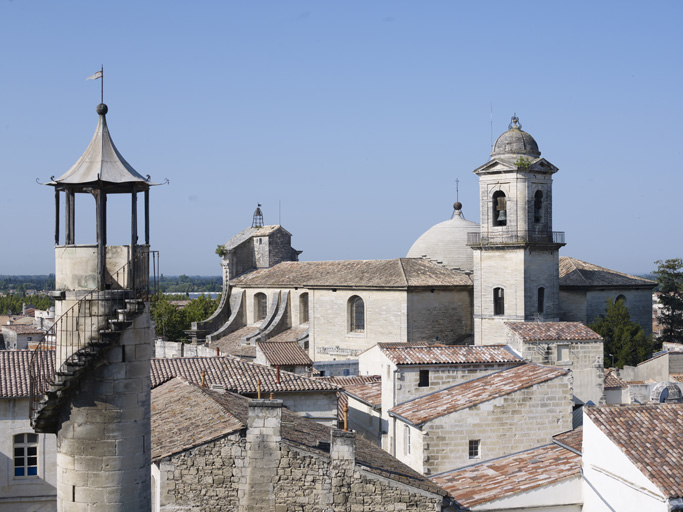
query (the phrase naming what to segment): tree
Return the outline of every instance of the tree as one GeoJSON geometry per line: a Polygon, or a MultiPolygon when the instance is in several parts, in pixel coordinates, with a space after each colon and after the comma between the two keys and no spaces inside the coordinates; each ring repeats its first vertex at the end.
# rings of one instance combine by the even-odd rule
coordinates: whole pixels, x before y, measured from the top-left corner
{"type": "Polygon", "coordinates": [[[654,349],[652,337],[646,336],[641,326],[631,320],[628,309],[622,300],[614,301],[609,297],[606,302],[606,310],[590,327],[604,338],[604,356],[607,361],[613,356],[615,366],[621,368],[625,365],[635,365],[647,359],[654,349]]]}
{"type": "Polygon", "coordinates": [[[654,262],[659,266],[655,272],[659,285],[659,301],[663,307],[659,322],[663,326],[659,339],[663,341],[683,343],[683,260],[680,258],[654,262]]]}
{"type": "Polygon", "coordinates": [[[219,303],[219,299],[213,299],[203,294],[199,297],[190,301],[184,308],[179,308],[170,301],[173,300],[184,299],[185,295],[169,296],[158,294],[152,299],[151,306],[151,315],[155,323],[157,335],[170,340],[179,341],[187,339],[185,331],[191,329],[191,322],[204,320],[211,316],[219,303]]]}

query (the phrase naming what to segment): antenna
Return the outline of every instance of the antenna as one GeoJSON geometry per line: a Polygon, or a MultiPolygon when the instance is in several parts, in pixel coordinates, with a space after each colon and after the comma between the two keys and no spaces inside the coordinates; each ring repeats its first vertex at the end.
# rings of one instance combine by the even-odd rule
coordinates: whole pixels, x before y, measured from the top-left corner
{"type": "Polygon", "coordinates": [[[104,103],[103,98],[103,84],[104,80],[103,75],[103,63],[101,66],[101,103],[104,103]]]}
{"type": "Polygon", "coordinates": [[[493,114],[492,103],[490,106],[490,140],[491,152],[493,152],[493,114]]]}
{"type": "Polygon", "coordinates": [[[457,177],[455,181],[456,185],[456,201],[459,202],[459,180],[457,177]]]}

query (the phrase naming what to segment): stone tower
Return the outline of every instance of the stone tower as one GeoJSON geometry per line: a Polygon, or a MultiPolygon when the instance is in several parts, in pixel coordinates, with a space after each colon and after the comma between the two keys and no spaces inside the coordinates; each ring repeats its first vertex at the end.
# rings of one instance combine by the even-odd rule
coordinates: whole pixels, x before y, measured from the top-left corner
{"type": "Polygon", "coordinates": [[[474,328],[475,344],[505,344],[504,323],[512,321],[557,321],[559,316],[559,248],[564,245],[564,233],[552,232],[552,176],[559,169],[543,158],[533,137],[522,130],[518,118],[514,116],[507,131],[496,140],[489,161],[473,171],[479,178],[481,219],[480,232],[469,234],[468,243],[474,251],[474,328]]]}
{"type": "Polygon", "coordinates": [[[31,365],[31,418],[36,431],[57,434],[57,503],[59,511],[150,511],[150,361],[153,339],[153,327],[149,312],[150,254],[153,258],[155,273],[159,266],[149,248],[149,189],[153,184],[130,166],[114,146],[106,122],[107,106],[101,103],[97,108],[99,119],[93,139],[79,160],[63,175],[45,184],[55,188],[56,323],[40,343],[39,350],[55,350],[55,375],[47,374],[36,357],[31,365]],[[123,220],[131,226],[131,245],[107,246],[107,197],[111,194],[129,194],[131,198],[131,218],[123,220]],[[75,244],[75,218],[76,196],[93,196],[96,204],[96,244],[75,244]],[[138,192],[144,195],[144,244],[138,244],[138,192]],[[64,240],[60,241],[60,196],[64,198],[64,240]]]}

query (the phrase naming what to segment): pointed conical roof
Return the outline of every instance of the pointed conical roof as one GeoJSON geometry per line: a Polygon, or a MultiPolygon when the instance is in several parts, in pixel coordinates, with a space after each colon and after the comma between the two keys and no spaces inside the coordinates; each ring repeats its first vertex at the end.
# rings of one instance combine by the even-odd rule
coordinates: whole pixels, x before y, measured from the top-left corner
{"type": "Polygon", "coordinates": [[[117,149],[113,142],[106,123],[106,115],[108,108],[104,103],[97,106],[99,117],[98,124],[92,140],[78,161],[65,173],[47,184],[54,186],[64,186],[77,189],[87,187],[91,187],[106,189],[108,193],[129,192],[133,187],[138,191],[147,189],[152,185],[156,185],[140,174],[126,161],[117,149]]]}

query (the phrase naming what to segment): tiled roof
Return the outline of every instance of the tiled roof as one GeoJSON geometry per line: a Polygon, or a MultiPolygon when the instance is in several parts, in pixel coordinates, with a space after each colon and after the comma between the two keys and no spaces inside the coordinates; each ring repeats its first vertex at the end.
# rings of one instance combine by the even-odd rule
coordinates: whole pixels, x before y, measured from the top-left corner
{"type": "MultiPolygon", "coordinates": [[[[278,225],[269,225],[259,228],[253,227],[249,227],[234,236],[224,245],[227,250],[233,249],[252,237],[257,236],[267,236],[282,227],[278,225]]],[[[282,228],[285,232],[284,228],[282,228]]]]}
{"type": "Polygon", "coordinates": [[[666,355],[670,352],[667,351],[661,351],[657,353],[656,353],[650,358],[637,364],[637,366],[647,363],[653,360],[666,355]]]}
{"type": "Polygon", "coordinates": [[[151,456],[154,461],[186,450],[243,428],[242,422],[217,404],[207,399],[199,386],[191,384],[183,378],[174,378],[151,391],[151,456]]]}
{"type": "Polygon", "coordinates": [[[284,366],[299,365],[310,366],[314,363],[302,348],[294,341],[268,341],[264,342],[256,342],[257,349],[261,351],[269,365],[274,366],[284,366]]]}
{"type": "Polygon", "coordinates": [[[429,421],[479,404],[568,374],[569,370],[533,364],[524,364],[475,379],[414,399],[399,405],[390,410],[390,414],[400,417],[417,426],[429,421]]]}
{"type": "Polygon", "coordinates": [[[222,384],[226,390],[242,394],[253,394],[257,392],[258,381],[260,380],[262,393],[322,391],[337,391],[340,387],[330,382],[319,379],[314,379],[284,371],[280,371],[280,383],[277,383],[277,370],[272,368],[226,356],[219,357],[191,357],[160,359],[151,359],[151,379],[153,388],[173,377],[182,377],[196,384],[202,384],[202,373],[204,373],[204,381],[207,386],[214,384],[222,384]]]}
{"type": "Polygon", "coordinates": [[[344,392],[350,396],[364,402],[372,407],[381,406],[381,389],[382,387],[380,379],[369,383],[357,384],[345,387],[344,392]]]}
{"type": "MultiPolygon", "coordinates": [[[[580,478],[581,456],[554,444],[540,447],[452,471],[432,477],[432,481],[442,486],[461,506],[470,507],[512,496],[571,478],[580,478]]],[[[581,496],[575,497],[576,503],[581,503],[581,496]]]]}
{"type": "Polygon", "coordinates": [[[403,347],[396,346],[389,348],[384,348],[380,345],[382,353],[388,357],[390,361],[397,365],[451,364],[485,364],[515,362],[522,363],[521,359],[503,346],[476,346],[460,345],[438,346],[427,346],[417,347],[413,346],[403,347]]]}
{"type": "Polygon", "coordinates": [[[683,428],[683,404],[649,404],[639,405],[588,407],[584,408],[585,413],[640,470],[656,486],[669,498],[683,498],[683,444],[680,439],[683,428]]]}
{"type": "MultiPolygon", "coordinates": [[[[318,378],[321,380],[333,383],[343,388],[351,387],[356,385],[377,382],[381,382],[380,376],[357,375],[355,376],[342,376],[320,377],[318,378]]],[[[337,393],[338,401],[338,420],[343,423],[344,417],[344,409],[348,404],[348,395],[341,390],[337,393]]]]}
{"type": "MultiPolygon", "coordinates": [[[[177,423],[172,432],[162,428],[152,432],[152,440],[165,444],[167,455],[205,442],[194,438],[193,426],[203,423],[201,436],[206,437],[210,436],[210,425],[215,415],[216,405],[226,411],[226,416],[221,416],[218,423],[218,430],[225,432],[232,428],[234,419],[246,427],[248,419],[248,399],[231,393],[221,393],[194,386],[199,392],[192,395],[195,399],[192,403],[191,410],[196,417],[190,414],[170,420],[177,423]],[[161,437],[175,435],[183,438],[165,442],[161,437]]],[[[356,440],[356,464],[377,475],[443,496],[447,493],[436,484],[399,461],[380,448],[357,435],[356,440]]],[[[281,436],[285,442],[304,447],[323,457],[329,457],[330,428],[297,415],[283,407],[281,436]]],[[[165,393],[173,395],[179,385],[175,381],[164,384],[152,397],[153,401],[165,393]]],[[[159,405],[163,406],[173,400],[172,396],[164,399],[159,405]]],[[[153,460],[158,460],[159,456],[153,456],[153,460]]],[[[153,430],[156,423],[153,417],[153,430]]]]}
{"type": "Polygon", "coordinates": [[[580,322],[505,322],[506,327],[518,336],[524,341],[543,341],[566,340],[589,341],[595,341],[604,339],[600,335],[580,322]]]}
{"type": "Polygon", "coordinates": [[[559,269],[560,287],[589,287],[593,286],[598,287],[641,287],[654,288],[657,284],[657,282],[646,279],[619,272],[569,257],[560,257],[559,269]]]}
{"type": "Polygon", "coordinates": [[[553,435],[553,440],[557,443],[564,446],[574,450],[579,453],[582,453],[582,449],[583,427],[578,427],[574,429],[554,436],[553,435]]]}
{"type": "MultiPolygon", "coordinates": [[[[2,350],[0,353],[0,398],[21,398],[30,396],[30,364],[32,355],[35,351],[27,350],[2,350]]],[[[36,352],[36,357],[40,358],[40,367],[45,375],[54,375],[55,354],[53,350],[42,350],[36,352]]]]}
{"type": "Polygon", "coordinates": [[[627,383],[619,377],[616,374],[615,370],[611,369],[604,369],[605,376],[604,383],[604,389],[624,389],[628,387],[627,383]]]}
{"type": "Polygon", "coordinates": [[[373,288],[443,287],[464,286],[472,286],[472,280],[464,273],[448,269],[430,261],[419,259],[400,258],[392,260],[356,260],[305,262],[283,262],[269,268],[257,270],[233,279],[230,284],[240,287],[295,287],[341,287],[366,289],[373,288]]]}
{"type": "Polygon", "coordinates": [[[256,354],[256,349],[255,345],[243,345],[243,339],[258,332],[258,326],[245,326],[209,344],[209,348],[217,348],[225,355],[232,355],[237,357],[254,359],[256,354]]]}
{"type": "Polygon", "coordinates": [[[304,338],[308,336],[309,329],[307,325],[299,325],[286,330],[268,339],[267,341],[274,342],[297,341],[304,338]]]}
{"type": "Polygon", "coordinates": [[[18,334],[43,334],[47,331],[38,328],[32,325],[13,324],[11,325],[6,325],[2,326],[1,325],[2,329],[7,329],[13,331],[18,334]]]}

